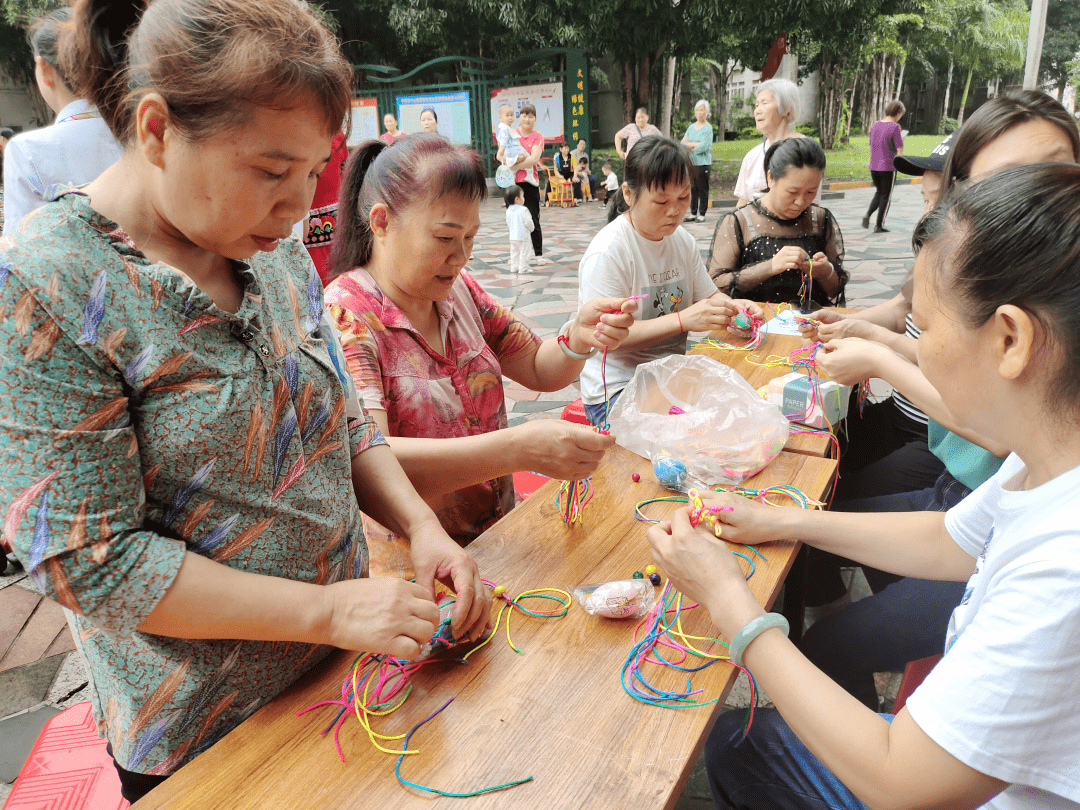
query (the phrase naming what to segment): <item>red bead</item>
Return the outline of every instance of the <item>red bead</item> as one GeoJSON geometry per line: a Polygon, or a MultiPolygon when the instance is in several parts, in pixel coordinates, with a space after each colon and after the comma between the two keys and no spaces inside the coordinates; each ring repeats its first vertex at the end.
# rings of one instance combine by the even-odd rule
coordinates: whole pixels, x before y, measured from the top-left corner
{"type": "Polygon", "coordinates": [[[633,473],[631,477],[634,482],[639,482],[640,480],[640,474],[636,473],[633,473]]]}

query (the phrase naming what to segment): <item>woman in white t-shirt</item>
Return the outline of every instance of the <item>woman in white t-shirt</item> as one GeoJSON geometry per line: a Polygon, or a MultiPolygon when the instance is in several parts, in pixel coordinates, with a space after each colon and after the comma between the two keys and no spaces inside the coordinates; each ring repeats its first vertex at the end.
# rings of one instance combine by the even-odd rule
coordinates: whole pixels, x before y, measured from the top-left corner
{"type": "Polygon", "coordinates": [[[1041,163],[1008,169],[950,197],[917,228],[913,305],[920,368],[958,423],[1011,451],[998,472],[949,512],[878,514],[771,509],[735,496],[706,496],[723,525],[723,539],[739,544],[791,538],[881,569],[912,577],[968,582],[962,600],[947,623],[944,656],[895,716],[875,714],[817,669],[786,639],[784,617],[765,613],[745,583],[740,563],[711,534],[692,528],[685,509],[648,532],[656,560],[686,597],[703,605],[729,644],[731,661],[750,670],[777,708],[756,713],[746,739],[738,741],[742,717],[721,716],[706,747],[706,762],[717,807],[899,808],[936,807],[1020,810],[1080,808],[1080,611],[1080,501],[1080,250],[1080,165],[1041,163]]]}
{"type": "Polygon", "coordinates": [[[718,292],[707,271],[693,237],[680,225],[690,205],[692,165],[686,149],[673,139],[661,136],[646,136],[637,142],[626,158],[621,194],[627,208],[594,237],[579,265],[579,305],[598,297],[622,298],[644,294],[629,335],[616,350],[609,351],[604,370],[599,354],[587,361],[579,379],[586,413],[593,425],[605,425],[607,410],[632,377],[638,364],[670,354],[685,354],[687,331],[703,332],[727,327],[738,310],[736,304],[762,316],[757,305],[747,301],[733,302],[727,295],[718,292]]]}
{"type": "Polygon", "coordinates": [[[121,157],[122,149],[98,112],[88,100],[81,98],[71,89],[72,83],[60,66],[57,43],[62,26],[69,23],[73,12],[65,6],[39,19],[31,29],[30,40],[34,55],[36,83],[43,98],[56,115],[56,121],[50,126],[20,134],[11,140],[4,151],[3,167],[5,195],[3,234],[7,234],[15,230],[29,213],[44,205],[49,188],[58,185],[81,185],[91,182],[121,157]]]}

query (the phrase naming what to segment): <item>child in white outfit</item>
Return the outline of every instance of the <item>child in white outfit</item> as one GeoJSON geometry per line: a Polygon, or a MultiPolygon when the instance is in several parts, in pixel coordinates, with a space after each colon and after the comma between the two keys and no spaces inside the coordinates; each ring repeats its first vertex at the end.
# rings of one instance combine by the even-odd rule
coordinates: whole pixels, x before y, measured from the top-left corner
{"type": "Polygon", "coordinates": [[[499,148],[496,159],[502,164],[508,167],[512,167],[526,158],[529,153],[519,144],[520,133],[512,128],[514,120],[514,110],[510,104],[504,104],[499,107],[499,122],[496,128],[496,138],[499,148]]]}
{"type": "Polygon", "coordinates": [[[531,245],[529,235],[535,228],[531,213],[524,205],[524,195],[522,189],[517,185],[513,185],[505,190],[504,198],[506,209],[506,219],[509,232],[510,244],[510,273],[529,273],[530,249],[531,245]]]}

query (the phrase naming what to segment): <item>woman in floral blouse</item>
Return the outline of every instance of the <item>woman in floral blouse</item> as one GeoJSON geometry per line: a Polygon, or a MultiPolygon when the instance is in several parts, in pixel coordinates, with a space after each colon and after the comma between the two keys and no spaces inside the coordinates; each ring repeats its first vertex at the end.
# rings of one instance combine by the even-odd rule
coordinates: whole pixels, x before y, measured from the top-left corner
{"type": "Polygon", "coordinates": [[[308,211],[318,174],[330,158],[332,139],[349,107],[351,70],[324,26],[298,0],[157,0],[153,3],[79,0],[67,58],[125,151],[122,159],[86,188],[62,190],[0,244],[0,410],[0,528],[44,591],[65,607],[89,671],[95,716],[109,743],[129,802],[215,743],[317,662],[331,645],[413,658],[439,619],[432,592],[435,577],[451,582],[459,597],[453,631],[475,639],[486,627],[488,605],[475,563],[449,538],[410,484],[350,386],[334,331],[323,322],[320,279],[290,227],[308,211]],[[410,539],[417,581],[369,579],[360,508],[410,539]]]}
{"type": "Polygon", "coordinates": [[[562,420],[538,420],[507,429],[502,374],[535,391],[559,390],[575,380],[587,358],[599,348],[615,348],[626,337],[636,304],[612,297],[589,302],[564,326],[561,337],[544,342],[482,288],[464,268],[480,223],[479,206],[488,193],[482,165],[476,153],[433,136],[411,136],[389,148],[375,141],[364,144],[350,160],[340,198],[339,234],[331,260],[332,281],[326,295],[354,381],[413,484],[433,507],[450,535],[465,545],[514,506],[513,471],[531,470],[567,480],[589,476],[615,438],[562,420]]]}

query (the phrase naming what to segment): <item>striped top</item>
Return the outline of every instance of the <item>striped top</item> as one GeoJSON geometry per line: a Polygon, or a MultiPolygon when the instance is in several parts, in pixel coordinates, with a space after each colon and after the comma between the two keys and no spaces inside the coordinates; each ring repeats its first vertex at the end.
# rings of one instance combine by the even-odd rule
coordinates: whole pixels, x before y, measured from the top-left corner
{"type": "MultiPolygon", "coordinates": [[[[928,425],[928,416],[917,408],[912,402],[902,395],[899,391],[894,389],[892,396],[896,405],[903,414],[922,425],[928,425]]],[[[921,332],[914,324],[912,316],[909,312],[905,320],[905,335],[917,340],[921,332]]]]}

